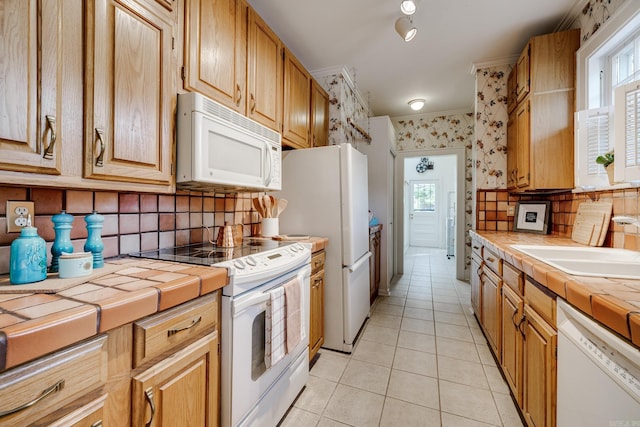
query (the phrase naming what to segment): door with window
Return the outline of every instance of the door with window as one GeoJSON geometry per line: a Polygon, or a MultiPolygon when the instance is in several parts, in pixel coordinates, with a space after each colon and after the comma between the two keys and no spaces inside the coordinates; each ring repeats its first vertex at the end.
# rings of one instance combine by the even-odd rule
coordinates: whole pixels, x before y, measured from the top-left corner
{"type": "Polygon", "coordinates": [[[440,217],[441,206],[438,206],[438,180],[416,180],[410,182],[410,206],[411,208],[409,216],[410,224],[410,245],[422,247],[439,247],[441,242],[440,217]]]}

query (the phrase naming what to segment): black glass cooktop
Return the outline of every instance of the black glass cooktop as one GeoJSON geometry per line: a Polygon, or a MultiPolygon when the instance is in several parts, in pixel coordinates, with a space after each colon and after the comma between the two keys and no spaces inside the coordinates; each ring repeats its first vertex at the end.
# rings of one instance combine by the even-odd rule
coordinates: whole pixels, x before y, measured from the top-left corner
{"type": "Polygon", "coordinates": [[[233,247],[218,247],[209,243],[196,244],[134,253],[128,254],[131,256],[145,258],[205,265],[209,266],[221,262],[259,253],[267,250],[274,249],[293,243],[290,241],[276,241],[268,239],[250,238],[244,238],[241,245],[233,247]]]}

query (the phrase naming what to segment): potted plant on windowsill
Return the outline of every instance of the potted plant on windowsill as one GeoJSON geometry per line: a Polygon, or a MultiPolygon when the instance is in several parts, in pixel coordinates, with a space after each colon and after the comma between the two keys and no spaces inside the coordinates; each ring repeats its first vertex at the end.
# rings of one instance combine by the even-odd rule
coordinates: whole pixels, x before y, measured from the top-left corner
{"type": "Polygon", "coordinates": [[[598,156],[595,163],[603,165],[608,176],[609,184],[612,185],[614,184],[614,174],[613,176],[614,168],[614,154],[613,150],[610,151],[598,156]]]}

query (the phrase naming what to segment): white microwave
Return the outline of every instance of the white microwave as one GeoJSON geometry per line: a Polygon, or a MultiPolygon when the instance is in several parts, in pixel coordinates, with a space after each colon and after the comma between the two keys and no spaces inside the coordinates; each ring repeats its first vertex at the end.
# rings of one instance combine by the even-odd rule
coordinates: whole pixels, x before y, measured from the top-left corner
{"type": "Polygon", "coordinates": [[[274,131],[198,93],[192,92],[178,95],[177,118],[177,162],[176,181],[179,188],[203,191],[219,191],[226,192],[248,190],[257,190],[272,191],[281,190],[281,135],[274,131]]]}

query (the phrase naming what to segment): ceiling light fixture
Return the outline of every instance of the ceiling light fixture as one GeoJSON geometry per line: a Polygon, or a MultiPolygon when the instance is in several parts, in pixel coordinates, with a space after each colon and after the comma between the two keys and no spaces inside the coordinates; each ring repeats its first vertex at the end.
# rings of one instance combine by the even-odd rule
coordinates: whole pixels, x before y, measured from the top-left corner
{"type": "Polygon", "coordinates": [[[408,102],[408,103],[411,109],[415,111],[422,109],[425,103],[425,100],[423,99],[414,99],[408,102]]]}
{"type": "Polygon", "coordinates": [[[416,36],[417,30],[413,25],[411,17],[404,16],[397,19],[395,23],[395,28],[397,32],[402,38],[405,42],[409,42],[416,36]]]}
{"type": "Polygon", "coordinates": [[[401,3],[400,8],[403,14],[408,15],[412,15],[416,12],[417,8],[417,2],[413,0],[403,0],[401,3]]]}

